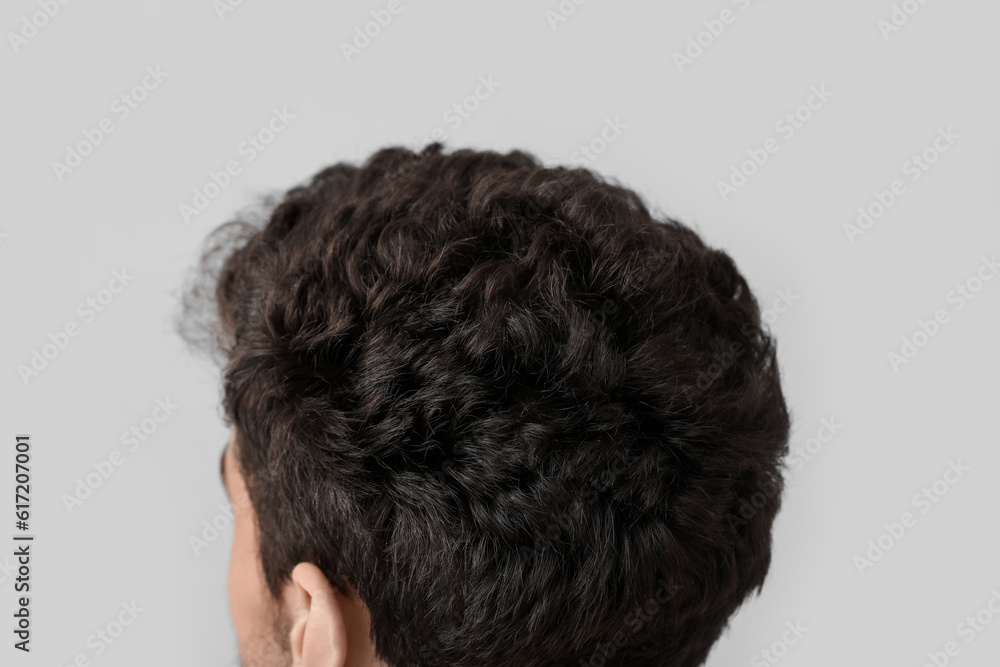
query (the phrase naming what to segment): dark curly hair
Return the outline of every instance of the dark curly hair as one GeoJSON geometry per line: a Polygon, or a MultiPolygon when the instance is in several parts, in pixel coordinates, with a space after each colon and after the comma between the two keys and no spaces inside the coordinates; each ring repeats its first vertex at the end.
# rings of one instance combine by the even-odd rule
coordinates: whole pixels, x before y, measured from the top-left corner
{"type": "Polygon", "coordinates": [[[402,148],[381,149],[360,166],[336,163],[267,205],[264,213],[224,224],[209,237],[195,284],[186,293],[183,332],[192,343],[210,343],[224,361],[224,410],[238,440],[236,452],[259,523],[261,557],[268,586],[276,598],[297,562],[313,562],[343,591],[348,581],[368,608],[377,653],[396,666],[699,665],[743,601],[764,582],[771,558],[771,527],[779,506],[790,421],[780,383],[774,340],[761,325],[758,304],[732,259],[675,219],[654,219],[638,194],[582,168],[544,168],[530,153],[459,150],[446,154],[436,142],[417,152],[402,148]]]}

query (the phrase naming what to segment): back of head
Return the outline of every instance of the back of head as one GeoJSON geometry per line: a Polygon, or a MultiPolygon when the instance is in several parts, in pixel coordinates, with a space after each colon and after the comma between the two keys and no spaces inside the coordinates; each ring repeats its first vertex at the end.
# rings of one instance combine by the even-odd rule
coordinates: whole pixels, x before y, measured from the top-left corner
{"type": "Polygon", "coordinates": [[[262,225],[236,221],[218,229],[205,266],[214,268],[217,341],[226,358],[224,408],[239,437],[239,459],[259,522],[262,564],[274,595],[298,561],[314,562],[338,587],[350,584],[369,609],[376,650],[391,666],[700,665],[741,602],[762,586],[771,560],[771,527],[779,506],[789,425],[772,338],[761,328],[758,304],[732,260],[678,221],[654,219],[638,195],[583,169],[544,168],[529,153],[459,150],[446,155],[439,143],[418,152],[397,148],[378,151],[362,165],[335,164],[286,194],[262,225]],[[748,498],[764,498],[744,512],[748,498]]]}

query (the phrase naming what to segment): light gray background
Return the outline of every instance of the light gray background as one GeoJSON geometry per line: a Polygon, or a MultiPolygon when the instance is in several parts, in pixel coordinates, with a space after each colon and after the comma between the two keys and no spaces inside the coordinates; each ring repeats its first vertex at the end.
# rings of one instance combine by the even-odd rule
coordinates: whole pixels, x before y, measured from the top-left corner
{"type": "Polygon", "coordinates": [[[784,666],[920,665],[951,640],[962,650],[950,663],[970,667],[998,664],[1000,619],[966,643],[955,626],[984,607],[1000,584],[997,339],[999,281],[991,281],[959,311],[946,295],[998,250],[998,4],[984,0],[931,1],[885,40],[877,25],[894,11],[890,0],[749,2],[585,2],[552,30],[546,11],[558,11],[559,2],[466,3],[402,0],[402,11],[349,63],[339,48],[387,2],[283,3],[247,0],[220,19],[211,2],[70,2],[15,53],[7,35],[40,9],[36,2],[15,0],[2,8],[3,215],[0,226],[3,338],[0,378],[0,553],[7,554],[13,527],[13,436],[33,435],[33,651],[29,657],[11,649],[12,578],[0,571],[0,663],[63,666],[82,652],[96,665],[224,665],[236,655],[225,594],[230,528],[196,556],[188,541],[222,512],[217,459],[227,436],[219,417],[217,377],[212,366],[191,357],[171,330],[177,292],[206,234],[262,193],[287,189],[333,161],[358,160],[389,143],[420,147],[441,127],[447,147],[520,148],[565,164],[615,117],[628,127],[588,166],[639,191],[657,211],[679,217],[733,255],[765,307],[789,290],[795,301],[773,321],[798,446],[815,435],[825,417],[844,425],[790,480],[775,530],[773,564],[762,595],[746,604],[711,654],[709,666],[750,665],[796,621],[809,630],[778,661],[784,666]],[[240,159],[243,172],[188,225],[177,210],[230,159],[240,159]],[[897,177],[908,191],[852,245],[842,229],[897,177]],[[716,184],[770,136],[781,148],[725,203],[716,184]],[[951,318],[911,361],[894,372],[886,357],[941,307],[951,318]],[[51,166],[106,116],[116,129],[60,183],[51,166]],[[907,180],[902,165],[949,125],[960,138],[916,183],[907,180]],[[81,332],[26,386],[16,370],[71,320],[81,332]],[[250,164],[236,152],[240,142],[266,125],[275,106],[295,114],[288,127],[250,164]],[[61,499],[116,448],[126,460],[71,514],[61,499]],[[99,658],[86,639],[133,599],[145,611],[99,658]],[[879,561],[860,574],[853,560],[907,510],[918,519],[879,561]],[[697,60],[679,72],[672,57],[726,8],[736,17],[697,60]],[[122,266],[136,278],[93,322],[84,323],[76,304],[101,290],[122,266]],[[120,434],[151,415],[157,397],[180,406],[135,453],[121,447],[120,434]],[[793,137],[784,140],[774,123],[806,101],[811,86],[825,86],[833,95],[793,137]],[[148,65],[169,74],[125,120],[112,113],[111,102],[140,82],[148,65]],[[924,515],[911,498],[940,477],[951,459],[971,469],[924,515]],[[443,116],[490,75],[501,85],[456,129],[443,116]]]}

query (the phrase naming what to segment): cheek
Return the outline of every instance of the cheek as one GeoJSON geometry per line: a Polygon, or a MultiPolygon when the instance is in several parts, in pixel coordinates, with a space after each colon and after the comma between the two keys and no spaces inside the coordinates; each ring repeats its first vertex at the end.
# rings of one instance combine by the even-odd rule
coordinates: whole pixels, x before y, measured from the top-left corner
{"type": "Polygon", "coordinates": [[[245,619],[248,611],[247,598],[247,588],[249,583],[246,576],[247,568],[245,562],[246,550],[240,539],[244,539],[242,533],[241,521],[238,517],[235,522],[227,582],[229,602],[231,614],[238,637],[242,638],[247,630],[245,619]]]}
{"type": "Polygon", "coordinates": [[[237,506],[235,515],[233,539],[228,576],[228,594],[231,614],[239,643],[243,646],[247,640],[264,631],[268,622],[268,602],[266,589],[259,563],[259,553],[254,518],[245,511],[239,511],[237,506]]]}

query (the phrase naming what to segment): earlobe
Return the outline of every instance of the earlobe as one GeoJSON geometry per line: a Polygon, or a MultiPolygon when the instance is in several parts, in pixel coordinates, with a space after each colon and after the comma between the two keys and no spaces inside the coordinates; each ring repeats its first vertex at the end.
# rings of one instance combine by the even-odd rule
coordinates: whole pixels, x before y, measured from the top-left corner
{"type": "Polygon", "coordinates": [[[293,624],[290,633],[290,638],[294,667],[312,667],[325,666],[343,667],[346,663],[348,636],[347,628],[343,614],[333,588],[320,569],[309,563],[299,563],[292,571],[290,586],[291,586],[293,624]]]}

